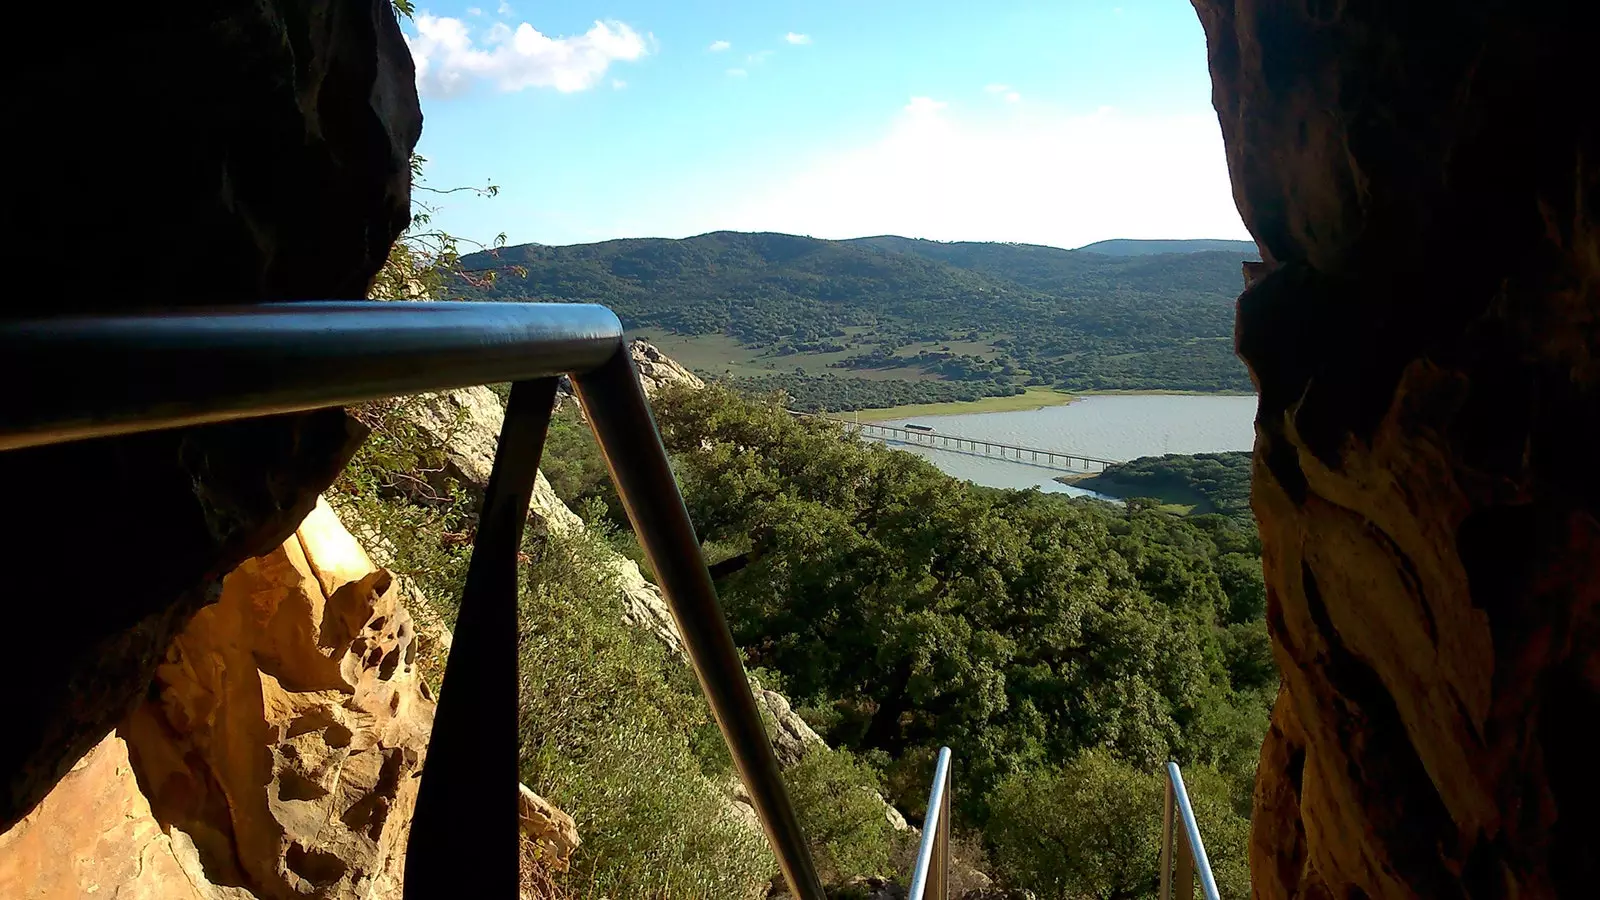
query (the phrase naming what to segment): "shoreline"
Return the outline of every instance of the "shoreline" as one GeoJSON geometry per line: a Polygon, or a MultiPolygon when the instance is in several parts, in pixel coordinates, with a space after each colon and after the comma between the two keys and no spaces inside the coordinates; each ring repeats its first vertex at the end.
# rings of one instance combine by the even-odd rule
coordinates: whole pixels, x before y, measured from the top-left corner
{"type": "Polygon", "coordinates": [[[868,409],[830,414],[841,418],[852,419],[858,416],[861,421],[880,422],[917,416],[936,416],[1004,412],[1032,411],[1049,407],[1068,405],[1080,399],[1095,396],[1200,396],[1233,397],[1255,396],[1254,392],[1230,391],[1164,390],[1086,390],[1067,392],[1054,389],[1030,388],[1025,394],[985,398],[972,401],[954,401],[943,403],[911,404],[897,407],[868,409]]]}
{"type": "Polygon", "coordinates": [[[911,404],[894,407],[866,409],[828,414],[843,419],[852,420],[858,417],[861,421],[878,422],[915,416],[933,416],[1001,412],[1030,411],[1049,407],[1067,405],[1078,400],[1079,394],[1056,391],[1055,389],[1027,389],[1024,394],[982,398],[977,400],[939,403],[911,404]]]}

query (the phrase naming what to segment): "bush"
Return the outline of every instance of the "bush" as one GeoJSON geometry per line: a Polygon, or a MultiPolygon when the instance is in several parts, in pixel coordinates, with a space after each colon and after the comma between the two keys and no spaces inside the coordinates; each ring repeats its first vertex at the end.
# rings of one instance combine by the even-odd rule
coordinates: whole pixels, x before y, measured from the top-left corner
{"type": "Polygon", "coordinates": [[[530,565],[520,607],[522,775],[528,785],[575,817],[582,839],[570,878],[607,897],[740,897],[757,895],[775,870],[762,836],[732,814],[725,789],[732,770],[719,742],[704,733],[716,729],[687,669],[649,634],[623,624],[617,589],[602,558],[601,538],[587,534],[552,535],[529,545],[530,565]]]}
{"type": "MultiPolygon", "coordinates": [[[[1158,886],[1165,775],[1147,773],[1120,762],[1101,750],[1088,750],[1064,767],[1017,773],[1004,780],[995,793],[987,835],[993,847],[993,857],[1014,884],[1035,891],[1042,900],[1077,898],[1137,898],[1154,896],[1158,886]]],[[[1204,766],[1190,766],[1183,771],[1185,782],[1220,893],[1228,897],[1250,896],[1247,856],[1249,822],[1234,809],[1230,779],[1204,766]]]]}
{"type": "Polygon", "coordinates": [[[815,748],[783,774],[802,827],[812,846],[824,879],[835,883],[856,875],[887,877],[893,874],[891,862],[897,843],[906,839],[888,823],[875,771],[848,751],[815,748]]]}
{"type": "Polygon", "coordinates": [[[1042,900],[1088,897],[1104,898],[1145,896],[1156,888],[1163,803],[1162,779],[1117,761],[1102,750],[1088,750],[1064,767],[1020,772],[1007,777],[993,794],[988,836],[993,847],[993,857],[1016,885],[1035,891],[1042,900]]]}

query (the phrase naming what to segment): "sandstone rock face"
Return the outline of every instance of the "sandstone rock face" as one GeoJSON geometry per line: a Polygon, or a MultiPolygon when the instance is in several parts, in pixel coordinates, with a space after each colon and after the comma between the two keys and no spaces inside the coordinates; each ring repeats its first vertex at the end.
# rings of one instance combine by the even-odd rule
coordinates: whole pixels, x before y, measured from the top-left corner
{"type": "Polygon", "coordinates": [[[129,744],[134,769],[156,819],[192,840],[201,868],[213,882],[242,887],[261,898],[345,898],[398,897],[405,843],[433,713],[413,666],[413,628],[389,572],[375,568],[324,502],[319,504],[293,537],[266,557],[248,561],[227,578],[220,602],[197,613],[158,666],[153,695],[117,731],[129,744]]]}
{"type": "Polygon", "coordinates": [[[572,854],[581,843],[575,823],[571,816],[535,793],[525,785],[519,785],[519,817],[522,836],[534,844],[540,861],[554,871],[567,871],[572,854]]]}
{"type": "Polygon", "coordinates": [[[647,396],[653,396],[661,387],[680,384],[695,388],[705,387],[703,380],[647,342],[633,339],[628,346],[628,351],[635,364],[643,388],[647,396]]]}
{"type": "Polygon", "coordinates": [[[798,714],[794,713],[787,698],[776,692],[762,688],[753,677],[750,684],[758,707],[768,725],[768,732],[780,764],[786,766],[798,763],[812,748],[826,746],[825,742],[798,714]]]}
{"type": "MultiPolygon", "coordinates": [[[[29,225],[15,234],[10,250],[30,264],[19,268],[3,303],[7,314],[47,315],[99,309],[361,297],[409,214],[409,154],[421,130],[412,65],[388,0],[226,0],[218,3],[162,6],[146,16],[83,16],[74,41],[24,64],[8,118],[31,137],[14,148],[29,176],[13,185],[10,214],[29,225]]],[[[12,596],[57,599],[31,605],[30,628],[39,635],[72,635],[71,641],[22,640],[0,657],[0,681],[31,686],[8,701],[5,741],[0,742],[0,830],[18,821],[138,700],[168,644],[198,608],[216,599],[220,579],[244,559],[270,551],[290,534],[353,451],[357,437],[341,411],[329,411],[4,454],[12,479],[7,547],[12,596]],[[59,573],[82,570],[84,546],[94,547],[94,567],[115,581],[63,589],[59,573]]],[[[56,25],[55,11],[42,8],[19,11],[13,27],[41,32],[56,25]]]]}
{"type": "Polygon", "coordinates": [[[113,733],[84,756],[33,811],[0,837],[0,896],[22,900],[78,900],[83,897],[109,896],[131,900],[255,900],[244,889],[216,886],[205,876],[193,846],[180,831],[169,833],[154,817],[136,782],[123,738],[113,733]]]}
{"type": "Polygon", "coordinates": [[[1414,4],[1273,4],[1244,0],[1194,0],[1207,34],[1214,92],[1238,204],[1264,255],[1239,303],[1236,344],[1260,387],[1253,504],[1261,526],[1271,629],[1283,683],[1258,775],[1251,855],[1257,897],[1573,897],[1594,891],[1597,782],[1586,763],[1600,709],[1600,477],[1593,462],[1600,424],[1600,144],[1592,111],[1592,12],[1575,4],[1462,2],[1425,12],[1414,4]]]}

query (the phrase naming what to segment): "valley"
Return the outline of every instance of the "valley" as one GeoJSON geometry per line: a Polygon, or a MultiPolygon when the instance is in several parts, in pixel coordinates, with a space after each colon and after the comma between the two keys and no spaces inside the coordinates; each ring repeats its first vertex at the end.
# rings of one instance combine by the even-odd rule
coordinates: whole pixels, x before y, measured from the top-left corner
{"type": "Polygon", "coordinates": [[[719,232],[680,240],[633,239],[569,246],[520,245],[462,257],[467,270],[497,275],[486,287],[461,286],[460,296],[481,299],[597,302],[615,309],[633,336],[646,338],[697,372],[752,392],[785,391],[796,410],[843,411],[1014,397],[1028,390],[1250,392],[1252,385],[1232,350],[1233,303],[1241,284],[1241,263],[1256,257],[1239,242],[1119,242],[1116,254],[1005,243],[948,243],[886,236],[832,242],[792,235],[719,232]],[[1147,243],[1161,252],[1128,251],[1122,245],[1147,243]]]}

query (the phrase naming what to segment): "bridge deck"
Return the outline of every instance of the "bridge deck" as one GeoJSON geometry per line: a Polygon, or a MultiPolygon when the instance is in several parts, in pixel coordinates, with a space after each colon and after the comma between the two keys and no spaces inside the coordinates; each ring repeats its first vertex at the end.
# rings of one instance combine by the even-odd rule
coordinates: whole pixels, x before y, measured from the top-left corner
{"type": "MultiPolygon", "coordinates": [[[[1121,461],[1093,456],[1077,452],[1030,447],[967,437],[930,430],[917,430],[879,423],[855,422],[836,417],[823,415],[818,417],[839,423],[865,437],[976,457],[996,459],[1070,473],[1098,472],[1121,461]]],[[[801,416],[816,416],[808,413],[794,413],[801,416]]]]}

